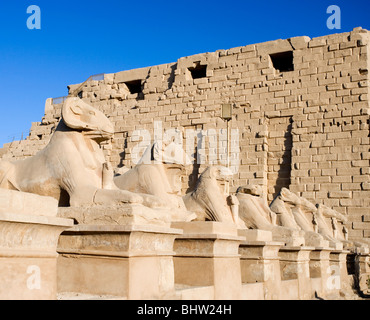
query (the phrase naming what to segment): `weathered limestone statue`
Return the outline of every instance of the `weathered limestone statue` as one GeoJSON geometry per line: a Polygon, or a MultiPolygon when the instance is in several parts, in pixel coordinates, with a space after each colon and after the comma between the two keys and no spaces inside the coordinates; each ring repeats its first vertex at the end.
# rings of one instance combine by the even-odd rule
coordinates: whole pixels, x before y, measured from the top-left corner
{"type": "Polygon", "coordinates": [[[215,221],[231,223],[238,225],[241,228],[245,228],[245,224],[239,217],[239,202],[236,196],[227,194],[226,190],[221,190],[220,186],[224,184],[230,174],[229,170],[225,167],[219,166],[210,166],[201,174],[198,180],[194,191],[187,194],[183,197],[187,210],[197,213],[197,221],[215,221]]]}
{"type": "Polygon", "coordinates": [[[238,199],[240,204],[239,211],[240,217],[245,223],[248,228],[253,229],[269,230],[273,228],[276,224],[276,214],[272,211],[268,207],[267,203],[263,197],[263,191],[261,186],[257,185],[245,185],[247,186],[242,186],[237,189],[236,196],[238,199]]]}
{"type": "Polygon", "coordinates": [[[346,229],[343,223],[347,222],[347,218],[335,211],[322,204],[318,204],[317,207],[316,217],[317,223],[317,231],[325,236],[329,239],[335,240],[348,240],[346,233],[347,233],[346,229]],[[342,230],[337,231],[339,227],[337,222],[340,221],[342,225],[342,230]]]}
{"type": "Polygon", "coordinates": [[[145,151],[142,157],[136,166],[122,174],[115,177],[114,182],[118,188],[136,193],[152,195],[161,200],[167,207],[171,208],[172,212],[181,216],[188,215],[186,219],[189,222],[195,218],[195,214],[188,211],[181,196],[181,175],[184,169],[182,160],[177,158],[183,151],[180,145],[175,145],[176,154],[172,157],[168,157],[165,152],[164,148],[156,141],[145,151]]]}
{"type": "Polygon", "coordinates": [[[293,193],[286,188],[282,188],[279,194],[269,206],[278,216],[278,224],[292,227],[304,231],[307,245],[319,246],[320,244],[324,244],[323,239],[329,242],[329,246],[342,247],[353,250],[356,248],[363,248],[368,247],[367,244],[358,242],[348,241],[348,230],[345,225],[347,222],[347,218],[338,212],[322,204],[315,205],[306,199],[298,196],[293,193]]]}
{"type": "Polygon", "coordinates": [[[113,182],[113,173],[106,161],[99,143],[110,139],[114,133],[114,127],[105,115],[77,98],[68,98],[65,102],[62,109],[62,120],[59,124],[49,143],[44,149],[34,156],[21,161],[7,162],[0,162],[0,187],[2,188],[32,193],[45,196],[50,196],[62,203],[67,195],[71,207],[79,207],[100,204],[107,205],[123,203],[144,203],[152,206],[161,205],[160,201],[154,197],[150,198],[117,188],[113,182]]]}
{"type": "Polygon", "coordinates": [[[139,193],[147,194],[156,196],[165,202],[169,206],[173,208],[186,209],[181,197],[181,174],[183,170],[183,166],[180,164],[176,164],[174,161],[166,162],[159,157],[160,150],[157,142],[155,142],[145,151],[143,156],[135,167],[114,178],[114,182],[117,187],[123,190],[139,193]]]}
{"type": "Polygon", "coordinates": [[[205,170],[200,177],[194,191],[182,197],[181,194],[181,174],[184,169],[183,163],[191,163],[183,159],[183,150],[181,146],[173,143],[172,150],[174,154],[170,155],[165,149],[169,146],[155,141],[145,152],[135,167],[114,178],[114,183],[121,189],[156,196],[166,203],[174,213],[183,214],[187,211],[188,217],[188,221],[194,220],[203,221],[207,220],[212,221],[226,222],[240,224],[244,227],[244,223],[238,218],[238,199],[234,196],[226,194],[223,186],[228,178],[229,172],[226,167],[210,167],[205,170]]]}
{"type": "Polygon", "coordinates": [[[305,243],[309,246],[323,246],[329,244],[324,238],[323,236],[315,231],[317,222],[315,218],[316,207],[306,199],[299,197],[285,188],[282,188],[278,195],[271,204],[270,207],[278,216],[278,223],[283,226],[287,226],[304,231],[305,243]]]}
{"type": "Polygon", "coordinates": [[[332,241],[340,241],[345,246],[343,247],[349,250],[354,251],[360,250],[369,247],[367,243],[356,241],[350,241],[348,238],[348,230],[346,224],[348,221],[347,217],[332,209],[322,204],[317,204],[317,210],[316,214],[318,223],[318,232],[324,235],[329,239],[332,239],[332,241]]]}
{"type": "MultiPolygon", "coordinates": [[[[295,223],[288,224],[288,226],[284,226],[278,225],[277,216],[279,215],[270,209],[264,196],[262,187],[258,185],[246,185],[238,188],[236,195],[239,201],[239,211],[240,217],[245,223],[248,228],[254,229],[258,229],[272,232],[272,236],[275,241],[284,241],[287,245],[298,246],[304,244],[303,232],[296,227],[295,223]]],[[[279,210],[287,222],[294,222],[287,211],[279,210]]]]}
{"type": "Polygon", "coordinates": [[[289,204],[287,207],[286,203],[290,200],[294,201],[297,198],[291,199],[291,197],[292,193],[287,189],[286,188],[282,188],[280,192],[270,205],[270,209],[277,214],[277,224],[283,226],[294,229],[299,230],[301,230],[301,228],[296,221],[293,213],[289,208],[289,204]]]}

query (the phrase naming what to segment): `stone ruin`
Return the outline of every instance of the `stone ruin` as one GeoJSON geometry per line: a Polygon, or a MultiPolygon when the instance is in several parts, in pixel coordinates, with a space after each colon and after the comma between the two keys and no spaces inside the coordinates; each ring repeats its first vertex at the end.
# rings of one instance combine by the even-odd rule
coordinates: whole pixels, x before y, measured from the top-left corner
{"type": "Polygon", "coordinates": [[[0,299],[60,299],[76,293],[138,300],[151,299],[195,300],[199,299],[264,300],[304,299],[363,296],[370,295],[369,216],[369,158],[369,32],[357,27],[352,32],[316,38],[298,37],[181,58],[175,63],[105,75],[103,80],[69,86],[69,96],[59,103],[47,99],[43,121],[33,124],[28,139],[4,145],[0,152],[0,246],[1,250],[0,299]],[[182,142],[160,130],[176,128],[175,135],[192,129],[196,138],[206,132],[208,144],[199,138],[192,153],[185,152],[182,142]],[[140,143],[143,151],[135,155],[134,150],[140,143]],[[225,116],[224,109],[232,113],[225,116]]]}

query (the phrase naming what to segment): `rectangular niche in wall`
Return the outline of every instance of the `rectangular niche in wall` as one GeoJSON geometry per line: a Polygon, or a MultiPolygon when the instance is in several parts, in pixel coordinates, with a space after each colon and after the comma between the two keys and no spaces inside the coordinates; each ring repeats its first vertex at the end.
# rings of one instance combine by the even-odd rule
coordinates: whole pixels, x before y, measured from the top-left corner
{"type": "Polygon", "coordinates": [[[142,80],[132,80],[134,81],[129,81],[125,82],[125,83],[129,90],[131,94],[138,94],[142,93],[142,80]]]}
{"type": "Polygon", "coordinates": [[[200,62],[196,62],[193,67],[188,68],[188,69],[190,72],[193,79],[205,78],[206,77],[207,69],[207,65],[201,65],[200,62]]]}
{"type": "Polygon", "coordinates": [[[285,52],[277,53],[274,54],[270,54],[270,57],[273,64],[274,68],[280,72],[285,72],[294,71],[293,56],[293,51],[289,51],[285,52]]]}
{"type": "Polygon", "coordinates": [[[291,175],[291,167],[292,135],[292,117],[281,117],[277,118],[270,118],[268,128],[269,132],[267,165],[268,169],[267,175],[268,183],[268,201],[271,202],[278,194],[283,187],[289,188],[291,175]]]}

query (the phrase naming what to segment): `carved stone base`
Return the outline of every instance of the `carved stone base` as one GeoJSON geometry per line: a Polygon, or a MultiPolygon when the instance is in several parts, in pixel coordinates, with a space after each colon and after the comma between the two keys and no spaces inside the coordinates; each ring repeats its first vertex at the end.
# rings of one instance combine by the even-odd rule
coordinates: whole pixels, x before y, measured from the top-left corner
{"type": "Polygon", "coordinates": [[[4,213],[21,214],[28,215],[43,216],[56,217],[58,210],[58,201],[51,197],[40,196],[35,194],[23,192],[4,189],[0,189],[0,213],[4,213]]]}
{"type": "Polygon", "coordinates": [[[261,230],[257,229],[238,229],[238,235],[242,237],[244,237],[244,241],[250,241],[263,242],[272,241],[272,232],[270,231],[261,230]]]}
{"type": "Polygon", "coordinates": [[[233,300],[241,298],[241,279],[240,256],[238,251],[239,245],[243,238],[238,236],[236,226],[218,222],[189,222],[187,223],[173,223],[171,227],[182,229],[185,233],[176,237],[174,248],[176,254],[174,258],[175,274],[175,282],[180,285],[197,286],[214,286],[214,299],[231,299],[233,300]]]}
{"type": "Polygon", "coordinates": [[[325,248],[329,247],[329,241],[324,239],[320,234],[313,232],[304,232],[305,240],[305,245],[308,246],[312,247],[325,248]]]}
{"type": "Polygon", "coordinates": [[[60,255],[58,259],[58,292],[77,292],[90,294],[120,296],[135,300],[158,299],[172,297],[175,293],[174,289],[173,246],[175,237],[183,231],[164,227],[149,225],[105,226],[80,225],[63,233],[60,238],[58,248],[60,255]]]}
{"type": "Polygon", "coordinates": [[[271,232],[263,231],[264,237],[260,234],[256,234],[256,231],[262,232],[259,230],[242,230],[238,232],[240,236],[245,236],[246,241],[242,241],[239,248],[239,252],[241,256],[241,267],[242,283],[263,283],[264,299],[267,300],[276,300],[280,299],[281,281],[279,255],[279,249],[285,244],[282,242],[275,242],[271,241],[272,236],[271,232]]]}
{"type": "Polygon", "coordinates": [[[305,245],[305,240],[303,231],[296,230],[283,227],[276,226],[271,230],[272,232],[273,241],[282,242],[284,242],[286,246],[292,247],[296,247],[300,246],[305,245]]]}
{"type": "MultiPolygon", "coordinates": [[[[58,217],[70,218],[74,219],[78,224],[89,225],[155,225],[169,227],[173,218],[173,213],[167,208],[157,208],[155,209],[144,206],[140,204],[121,204],[112,206],[96,205],[89,207],[73,207],[59,208],[58,213],[58,217]]],[[[177,218],[181,221],[186,221],[194,217],[186,211],[178,212],[177,218]]]]}
{"type": "Polygon", "coordinates": [[[330,248],[331,248],[335,251],[339,251],[343,250],[344,247],[342,242],[338,241],[333,241],[329,240],[329,244],[330,248]]]}
{"type": "Polygon", "coordinates": [[[73,226],[73,221],[65,219],[45,216],[0,213],[0,300],[55,300],[57,297],[57,285],[56,281],[57,267],[57,254],[56,249],[59,235],[66,229],[73,226]]]}

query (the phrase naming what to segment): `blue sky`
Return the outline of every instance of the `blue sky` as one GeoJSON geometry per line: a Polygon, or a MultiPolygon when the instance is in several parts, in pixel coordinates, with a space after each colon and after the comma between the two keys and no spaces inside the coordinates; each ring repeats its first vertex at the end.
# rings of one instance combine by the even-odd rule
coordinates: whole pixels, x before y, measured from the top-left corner
{"type": "Polygon", "coordinates": [[[82,82],[94,74],[115,72],[165,63],[175,62],[178,58],[194,54],[213,51],[273,40],[305,35],[312,38],[333,33],[347,32],[358,26],[370,30],[370,0],[299,1],[287,0],[273,1],[269,0],[261,1],[233,0],[221,1],[215,0],[161,1],[73,0],[56,1],[46,0],[2,0],[0,6],[1,14],[0,27],[0,147],[5,143],[20,139],[22,134],[27,135],[32,122],[40,121],[44,114],[44,105],[47,98],[67,95],[67,85],[82,82]],[[326,27],[326,22],[330,15],[325,12],[330,4],[341,7],[341,30],[331,30],[326,27]],[[38,5],[41,10],[41,30],[28,30],[26,23],[29,16],[26,11],[29,5],[38,5]]]}

